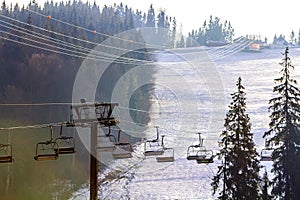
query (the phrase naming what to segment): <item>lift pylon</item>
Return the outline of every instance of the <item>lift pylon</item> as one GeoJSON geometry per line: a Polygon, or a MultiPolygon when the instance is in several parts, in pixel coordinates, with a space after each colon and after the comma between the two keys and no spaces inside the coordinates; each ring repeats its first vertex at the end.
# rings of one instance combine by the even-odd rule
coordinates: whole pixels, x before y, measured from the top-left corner
{"type": "Polygon", "coordinates": [[[85,99],[81,99],[81,104],[77,105],[72,105],[70,110],[74,110],[75,116],[72,113],[70,116],[70,122],[67,124],[70,126],[75,126],[90,127],[91,131],[90,164],[90,200],[94,200],[98,199],[98,154],[96,150],[98,141],[97,142],[98,133],[97,129],[99,124],[103,127],[108,127],[117,125],[118,121],[112,115],[113,109],[120,104],[116,103],[97,103],[99,102],[92,103],[88,103],[85,99]]]}
{"type": "Polygon", "coordinates": [[[113,109],[120,104],[116,103],[97,103],[99,102],[92,103],[88,103],[85,99],[81,99],[81,104],[77,105],[73,105],[72,108],[75,112],[75,116],[73,118],[72,116],[74,124],[79,123],[79,124],[86,123],[90,123],[98,121],[102,126],[113,126],[117,124],[118,122],[112,115],[113,109]]]}

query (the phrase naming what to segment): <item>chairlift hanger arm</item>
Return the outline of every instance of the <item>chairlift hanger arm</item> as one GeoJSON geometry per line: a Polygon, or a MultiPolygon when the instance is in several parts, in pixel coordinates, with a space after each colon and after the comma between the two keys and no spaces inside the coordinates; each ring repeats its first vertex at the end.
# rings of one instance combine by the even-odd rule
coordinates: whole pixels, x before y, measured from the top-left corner
{"type": "Polygon", "coordinates": [[[156,128],[156,133],[157,131],[156,138],[154,139],[145,141],[150,143],[153,142],[151,143],[158,142],[159,138],[159,135],[158,126],[154,127],[156,128]]]}

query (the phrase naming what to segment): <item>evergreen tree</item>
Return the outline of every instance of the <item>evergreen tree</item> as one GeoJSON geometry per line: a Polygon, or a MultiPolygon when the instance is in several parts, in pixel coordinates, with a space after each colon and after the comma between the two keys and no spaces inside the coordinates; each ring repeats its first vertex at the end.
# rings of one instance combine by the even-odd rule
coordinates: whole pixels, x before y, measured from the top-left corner
{"type": "Polygon", "coordinates": [[[175,47],[176,32],[177,28],[177,23],[175,17],[172,19],[172,28],[170,38],[170,47],[175,47]]]}
{"type": "Polygon", "coordinates": [[[207,40],[220,41],[224,41],[224,36],[222,30],[222,22],[221,24],[220,19],[221,18],[215,17],[214,21],[212,16],[210,16],[210,18],[208,26],[206,30],[206,36],[207,40]]]}
{"type": "Polygon", "coordinates": [[[6,15],[10,14],[9,13],[5,0],[2,2],[1,10],[1,14],[6,15]]]}
{"type": "MultiPolygon", "coordinates": [[[[230,22],[226,20],[223,25],[222,22],[221,24],[220,18],[216,17],[212,18],[214,17],[211,15],[208,22],[205,20],[201,28],[199,28],[195,33],[195,37],[193,38],[196,42],[197,40],[197,44],[191,46],[204,45],[206,45],[209,40],[213,41],[226,42],[232,42],[234,34],[234,30],[230,22]]],[[[192,32],[194,31],[193,29],[192,32]]],[[[191,45],[186,45],[189,46],[191,45]]]]}
{"type": "Polygon", "coordinates": [[[299,29],[298,36],[298,40],[297,44],[300,45],[300,31],[299,29]]]}
{"type": "Polygon", "coordinates": [[[300,191],[299,193],[300,183],[299,175],[300,173],[299,167],[300,161],[299,148],[300,140],[299,142],[300,134],[299,128],[300,116],[300,106],[299,102],[300,94],[300,90],[295,85],[297,84],[295,80],[291,78],[290,74],[293,67],[290,60],[288,47],[286,48],[283,60],[280,64],[282,67],[280,78],[275,79],[276,87],[275,85],[273,91],[277,96],[269,100],[269,108],[272,112],[270,116],[271,120],[269,124],[269,130],[264,135],[264,137],[271,135],[270,142],[274,142],[275,148],[273,154],[272,153],[273,167],[272,172],[274,173],[274,177],[272,181],[272,194],[280,199],[300,199],[300,191]]]}
{"type": "Polygon", "coordinates": [[[273,40],[273,44],[276,44],[277,39],[278,39],[276,34],[275,33],[273,40]]]}
{"type": "Polygon", "coordinates": [[[219,199],[260,199],[259,188],[259,168],[258,154],[256,151],[253,139],[253,134],[249,131],[251,131],[250,119],[246,113],[246,99],[244,89],[241,83],[241,77],[236,84],[238,91],[232,94],[232,102],[229,106],[229,110],[226,116],[224,125],[225,129],[221,134],[221,141],[220,145],[222,148],[217,155],[224,162],[217,168],[219,169],[216,175],[214,176],[212,184],[214,194],[219,190],[219,199]],[[222,182],[222,189],[220,183],[220,182],[222,182]]]}
{"type": "Polygon", "coordinates": [[[179,41],[177,41],[176,46],[176,48],[181,48],[185,47],[185,41],[183,36],[182,34],[179,41]]]}
{"type": "Polygon", "coordinates": [[[151,4],[149,9],[148,11],[146,23],[146,27],[155,27],[155,12],[152,4],[151,4]]]}
{"type": "Polygon", "coordinates": [[[296,40],[294,31],[292,30],[290,34],[290,44],[293,45],[295,43],[297,42],[294,40],[296,40]]]}
{"type": "Polygon", "coordinates": [[[160,11],[157,17],[157,27],[160,28],[166,28],[166,23],[165,19],[166,15],[165,17],[165,11],[164,10],[160,10],[160,11]]]}
{"type": "Polygon", "coordinates": [[[269,195],[268,191],[270,184],[270,182],[268,176],[267,171],[265,171],[262,178],[262,200],[271,200],[271,196],[269,195]]]}

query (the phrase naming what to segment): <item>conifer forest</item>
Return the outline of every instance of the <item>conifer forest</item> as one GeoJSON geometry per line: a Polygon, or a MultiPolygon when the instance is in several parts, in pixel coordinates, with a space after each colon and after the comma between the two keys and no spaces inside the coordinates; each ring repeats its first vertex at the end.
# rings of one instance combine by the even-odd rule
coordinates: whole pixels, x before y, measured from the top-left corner
{"type": "Polygon", "coordinates": [[[233,22],[210,14],[206,19],[195,19],[195,28],[185,34],[177,16],[170,16],[167,10],[150,3],[146,11],[121,3],[100,6],[95,2],[77,0],[37,2],[33,0],[28,4],[3,2],[0,9],[0,200],[26,199],[64,200],[101,199],[196,199],[243,200],[259,199],[264,200],[300,200],[300,89],[298,83],[300,79],[300,39],[293,30],[288,39],[282,34],[274,34],[273,41],[256,34],[240,35],[233,22]]]}

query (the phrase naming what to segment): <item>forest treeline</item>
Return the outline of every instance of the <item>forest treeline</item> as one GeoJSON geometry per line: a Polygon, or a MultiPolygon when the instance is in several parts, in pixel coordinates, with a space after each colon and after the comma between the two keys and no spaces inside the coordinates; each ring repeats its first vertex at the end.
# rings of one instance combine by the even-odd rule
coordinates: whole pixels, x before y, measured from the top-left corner
{"type": "MultiPolygon", "coordinates": [[[[156,16],[154,10],[151,5],[147,14],[137,10],[135,11],[123,4],[117,5],[100,7],[95,4],[84,3],[80,1],[54,3],[49,1],[40,6],[34,0],[27,6],[7,5],[4,0],[1,7],[0,28],[1,32],[0,47],[0,72],[1,76],[0,89],[1,103],[29,103],[52,102],[70,102],[74,80],[77,72],[83,60],[93,48],[111,36],[127,30],[140,27],[153,27],[170,28],[173,22],[172,30],[176,30],[176,20],[166,16],[163,10],[156,16]],[[70,45],[74,45],[77,49],[71,51],[70,45]]],[[[63,111],[67,108],[59,109],[50,106],[46,108],[2,108],[2,116],[15,118],[22,115],[23,119],[32,119],[39,120],[44,116],[46,122],[59,116],[64,116],[65,120],[68,113],[63,111]],[[12,109],[16,111],[11,113],[12,109]]],[[[135,63],[124,63],[111,60],[112,64],[105,76],[101,79],[101,83],[104,87],[99,88],[96,95],[98,101],[108,101],[115,83],[124,73],[136,65],[135,63]]],[[[145,98],[150,95],[150,88],[144,87],[141,91],[137,91],[135,97],[130,103],[142,106],[146,109],[150,107],[145,98]],[[148,93],[143,95],[143,100],[138,100],[141,93],[148,93]]],[[[133,52],[126,53],[123,57],[145,60],[152,60],[148,53],[146,48],[137,53],[133,52]]],[[[128,87],[135,87],[138,77],[132,77],[128,82],[128,87]]],[[[146,79],[151,80],[151,71],[146,79]]],[[[127,36],[139,40],[137,36],[127,36]]],[[[136,116],[142,113],[131,113],[136,116]]]]}
{"type": "MultiPolygon", "coordinates": [[[[122,4],[100,7],[95,3],[91,4],[80,1],[69,1],[56,3],[47,1],[42,5],[38,5],[34,0],[28,5],[11,4],[7,5],[4,0],[1,6],[0,29],[0,104],[28,104],[60,102],[71,102],[73,85],[77,73],[83,61],[96,46],[109,38],[125,31],[136,30],[127,36],[126,40],[116,40],[108,46],[131,48],[134,43],[124,42],[133,40],[141,43],[145,42],[137,28],[149,28],[153,42],[167,48],[182,47],[189,47],[188,41],[201,39],[201,41],[195,42],[192,46],[203,44],[208,40],[231,40],[233,30],[227,21],[223,26],[219,18],[210,18],[209,22],[198,32],[192,32],[187,39],[183,37],[178,27],[176,18],[168,16],[164,9],[157,12],[151,4],[146,14],[122,4]]],[[[48,139],[48,130],[20,130],[12,132],[12,142],[16,163],[10,172],[1,174],[0,188],[6,187],[6,192],[12,200],[21,198],[30,199],[54,199],[53,195],[62,199],[67,199],[89,178],[85,170],[88,168],[86,160],[88,155],[80,144],[80,140],[76,138],[77,152],[74,158],[62,157],[59,164],[53,163],[49,166],[33,162],[34,148],[37,141],[48,139]],[[45,184],[41,184],[40,176],[45,180],[45,184]],[[70,169],[70,162],[74,163],[70,169]],[[77,177],[74,182],[73,177],[77,177]]],[[[1,127],[38,123],[49,123],[69,120],[69,106],[63,105],[59,106],[0,106],[1,127]]],[[[153,49],[142,48],[137,51],[127,52],[116,58],[109,55],[103,56],[98,61],[111,62],[103,77],[99,80],[96,96],[97,101],[110,101],[113,88],[121,76],[140,63],[130,62],[134,59],[142,61],[150,61],[154,59],[150,53],[153,49]]],[[[144,110],[148,110],[150,106],[150,98],[153,85],[149,84],[138,89],[130,98],[130,107],[144,110]]],[[[154,72],[152,67],[141,76],[129,76],[121,96],[129,99],[129,90],[137,87],[140,80],[151,83],[154,72]]],[[[148,119],[146,112],[137,112],[131,111],[131,117],[139,123],[147,123],[148,119]]],[[[7,141],[8,135],[2,134],[0,140],[7,141]]]]}
{"type": "MultiPolygon", "coordinates": [[[[72,102],[72,93],[75,77],[86,56],[100,43],[108,39],[108,37],[130,29],[135,26],[139,27],[134,20],[142,14],[122,5],[106,6],[101,10],[96,4],[91,5],[80,1],[55,3],[47,2],[41,7],[33,1],[28,6],[7,5],[4,0],[1,7],[0,24],[0,104],[28,104],[60,102],[72,102]],[[94,31],[100,32],[105,34],[95,34],[94,31]],[[71,25],[64,24],[60,22],[66,22],[71,25]]],[[[0,187],[3,191],[3,198],[8,199],[68,199],[89,180],[89,154],[74,131],[69,131],[65,133],[75,137],[77,153],[73,156],[61,156],[59,160],[51,163],[38,163],[34,161],[36,143],[42,141],[49,140],[49,129],[33,129],[2,131],[0,141],[12,143],[13,149],[14,163],[13,167],[7,169],[6,166],[1,165],[0,187]]],[[[69,120],[70,107],[66,105],[56,106],[0,106],[1,127],[19,126],[26,124],[37,124],[61,122],[69,120]]],[[[113,88],[122,75],[137,65],[135,62],[127,62],[131,59],[149,61],[153,59],[146,49],[139,49],[139,52],[128,52],[118,57],[103,57],[103,62],[107,61],[111,62],[103,77],[99,80],[96,96],[97,102],[110,101],[113,88]]],[[[130,107],[145,110],[149,110],[152,85],[147,85],[137,89],[131,97],[128,92],[130,88],[137,88],[140,81],[151,82],[153,72],[150,68],[143,76],[130,75],[120,96],[130,99],[130,107]]],[[[146,112],[131,112],[131,118],[140,123],[147,123],[148,119],[146,112]]],[[[140,41],[138,33],[134,35],[127,35],[132,39],[140,41]]],[[[130,49],[130,42],[122,46],[130,49]]],[[[57,136],[59,130],[54,128],[54,135],[57,136]]],[[[151,17],[158,17],[153,15],[148,16],[150,24],[151,17]]],[[[114,40],[121,45],[122,41],[114,40]]],[[[149,12],[155,11],[152,7],[149,12]]],[[[134,137],[129,139],[134,142],[134,137]]],[[[113,46],[117,44],[107,44],[113,46]]]]}
{"type": "MultiPolygon", "coordinates": [[[[138,10],[134,10],[123,4],[100,7],[95,3],[76,1],[57,2],[49,1],[40,6],[34,0],[27,5],[12,4],[8,5],[4,0],[1,6],[0,25],[1,34],[0,39],[0,98],[2,103],[28,103],[51,102],[70,102],[73,83],[78,69],[83,60],[93,48],[111,36],[127,31],[142,28],[153,28],[148,30],[148,36],[155,44],[159,44],[164,48],[185,47],[205,45],[207,41],[218,41],[227,42],[231,41],[235,31],[227,20],[223,24],[219,18],[210,16],[209,20],[204,22],[202,27],[197,31],[192,30],[187,39],[183,37],[178,27],[176,18],[167,15],[166,11],[161,9],[157,13],[151,4],[146,14],[138,10]]],[[[37,120],[41,120],[41,113],[48,113],[43,117],[48,117],[59,111],[59,116],[67,116],[62,110],[66,110],[66,108],[54,111],[55,107],[39,108],[30,107],[30,111],[26,108],[19,108],[12,112],[3,107],[1,113],[9,113],[14,119],[16,116],[15,112],[22,113],[24,119],[32,118],[37,120]],[[35,110],[38,114],[34,115],[35,110]]],[[[122,66],[111,68],[107,76],[113,78],[106,78],[109,82],[105,84],[105,87],[98,90],[101,95],[97,95],[99,101],[108,100],[111,91],[118,78],[134,65],[130,66],[122,66]]],[[[141,60],[153,60],[147,53],[150,49],[144,49],[145,53],[127,53],[127,56],[137,58],[141,60]]],[[[128,40],[146,42],[137,30],[135,36],[128,36],[128,40]]],[[[124,42],[120,40],[111,46],[122,46],[124,42]]],[[[127,83],[133,87],[138,77],[132,77],[132,83],[127,83]]],[[[137,101],[130,101],[146,107],[150,106],[137,101]]],[[[142,113],[131,113],[136,116],[142,113]]],[[[150,91],[150,89],[144,87],[144,90],[150,91]]]]}

